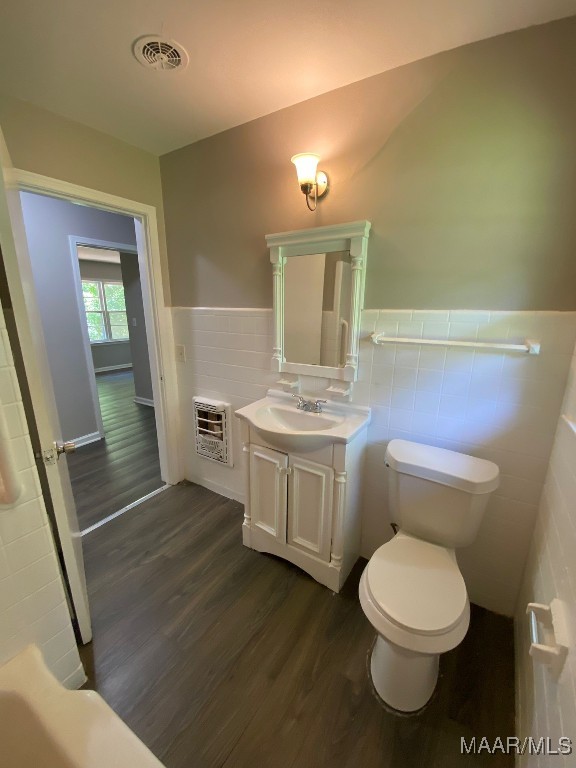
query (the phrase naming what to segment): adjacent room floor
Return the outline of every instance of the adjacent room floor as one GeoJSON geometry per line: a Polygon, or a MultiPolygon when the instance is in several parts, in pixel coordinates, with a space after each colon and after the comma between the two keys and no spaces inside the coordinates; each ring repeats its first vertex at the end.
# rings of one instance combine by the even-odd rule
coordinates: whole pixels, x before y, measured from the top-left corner
{"type": "Polygon", "coordinates": [[[241,542],[242,506],[206,489],[187,483],[171,488],[83,537],[94,634],[94,641],[81,652],[93,686],[168,768],[431,768],[461,768],[467,765],[492,767],[513,766],[513,757],[500,754],[461,755],[461,739],[514,735],[513,621],[475,607],[469,633],[460,647],[442,657],[440,681],[433,699],[422,713],[408,717],[389,713],[375,696],[367,674],[367,658],[375,636],[358,603],[357,586],[363,563],[359,564],[338,596],[289,563],[245,548],[241,542]]]}
{"type": "Polygon", "coordinates": [[[163,485],[160,470],[154,408],[134,403],[134,381],[131,370],[97,375],[96,379],[106,439],[78,448],[75,453],[68,456],[68,466],[81,530],[85,529],[163,485]]]}

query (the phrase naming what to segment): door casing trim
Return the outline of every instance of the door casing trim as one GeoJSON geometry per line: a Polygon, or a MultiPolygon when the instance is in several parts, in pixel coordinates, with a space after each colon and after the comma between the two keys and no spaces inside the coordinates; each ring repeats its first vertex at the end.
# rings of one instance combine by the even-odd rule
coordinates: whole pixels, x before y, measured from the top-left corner
{"type": "Polygon", "coordinates": [[[181,460],[179,426],[179,402],[174,350],[174,340],[171,308],[165,304],[156,207],[64,181],[15,168],[6,168],[4,181],[8,189],[37,193],[91,206],[102,210],[134,217],[146,327],[152,331],[148,335],[148,345],[157,427],[161,475],[166,484],[173,485],[184,479],[181,460]]]}

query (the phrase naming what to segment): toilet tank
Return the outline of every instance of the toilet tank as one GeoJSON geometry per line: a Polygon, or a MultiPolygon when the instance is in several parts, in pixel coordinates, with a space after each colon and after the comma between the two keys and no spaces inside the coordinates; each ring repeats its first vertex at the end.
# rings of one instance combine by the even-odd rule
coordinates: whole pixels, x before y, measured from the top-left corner
{"type": "Polygon", "coordinates": [[[456,452],[403,440],[395,439],[389,442],[384,461],[389,469],[389,499],[391,519],[400,526],[401,530],[422,539],[451,548],[467,546],[475,539],[490,495],[499,485],[499,468],[495,463],[456,452]]]}

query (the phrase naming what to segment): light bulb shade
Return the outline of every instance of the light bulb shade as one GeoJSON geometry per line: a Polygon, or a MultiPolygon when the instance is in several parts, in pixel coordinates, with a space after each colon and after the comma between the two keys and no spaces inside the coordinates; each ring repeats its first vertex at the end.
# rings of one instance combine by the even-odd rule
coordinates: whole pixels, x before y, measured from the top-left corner
{"type": "Polygon", "coordinates": [[[311,153],[300,153],[292,157],[291,160],[295,165],[300,186],[305,185],[314,185],[316,182],[316,175],[318,163],[320,159],[319,155],[311,153]]]}

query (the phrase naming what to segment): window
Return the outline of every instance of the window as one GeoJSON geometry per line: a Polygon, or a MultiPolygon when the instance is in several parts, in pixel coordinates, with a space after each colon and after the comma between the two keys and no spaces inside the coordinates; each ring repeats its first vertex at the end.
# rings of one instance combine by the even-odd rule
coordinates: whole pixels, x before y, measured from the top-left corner
{"type": "Polygon", "coordinates": [[[82,289],[89,336],[91,342],[97,342],[128,339],[129,337],[123,284],[118,282],[94,280],[82,280],[82,289]]]}

